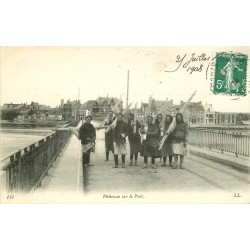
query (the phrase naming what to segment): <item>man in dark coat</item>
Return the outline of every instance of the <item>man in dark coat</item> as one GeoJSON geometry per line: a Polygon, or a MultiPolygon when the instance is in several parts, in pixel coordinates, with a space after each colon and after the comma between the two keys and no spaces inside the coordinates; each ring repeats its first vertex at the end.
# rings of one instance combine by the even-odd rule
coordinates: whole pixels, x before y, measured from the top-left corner
{"type": "Polygon", "coordinates": [[[118,155],[121,155],[122,161],[122,167],[125,167],[125,163],[126,147],[126,138],[128,134],[128,126],[126,122],[124,121],[123,120],[123,114],[121,113],[120,112],[117,116],[116,125],[113,129],[112,127],[113,132],[113,136],[114,152],[115,168],[119,167],[118,166],[118,155]]]}
{"type": "Polygon", "coordinates": [[[90,153],[94,151],[96,135],[96,132],[94,127],[91,123],[92,117],[87,115],[85,123],[80,127],[79,133],[79,137],[81,141],[82,147],[82,162],[84,167],[89,166],[91,166],[90,161],[90,153]]]}

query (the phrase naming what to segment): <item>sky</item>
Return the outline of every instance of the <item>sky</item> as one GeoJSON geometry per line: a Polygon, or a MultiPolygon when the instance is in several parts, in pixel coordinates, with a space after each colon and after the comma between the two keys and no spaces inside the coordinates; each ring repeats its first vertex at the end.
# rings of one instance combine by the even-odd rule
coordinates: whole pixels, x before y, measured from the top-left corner
{"type": "MultiPolygon", "coordinates": [[[[21,103],[34,101],[54,107],[60,104],[61,100],[76,100],[78,96],[78,88],[80,88],[80,102],[96,99],[98,96],[121,97],[126,101],[127,73],[129,69],[129,102],[138,103],[148,101],[150,95],[157,100],[173,99],[174,104],[187,100],[196,89],[198,91],[192,101],[202,101],[202,103],[211,103],[216,111],[235,112],[249,112],[250,103],[249,94],[245,97],[235,98],[235,96],[216,95],[211,92],[210,67],[206,70],[216,52],[235,51],[249,55],[250,47],[1,47],[0,75],[1,91],[0,101],[2,106],[5,103],[21,103]],[[208,60],[190,62],[186,69],[182,66],[192,58],[193,52],[195,57],[204,54],[208,60]],[[189,66],[199,68],[202,63],[201,72],[186,72],[189,66]],[[178,69],[179,62],[176,62],[178,54],[180,60],[185,56],[182,63],[178,69]]],[[[250,86],[248,81],[248,92],[250,86]]]]}

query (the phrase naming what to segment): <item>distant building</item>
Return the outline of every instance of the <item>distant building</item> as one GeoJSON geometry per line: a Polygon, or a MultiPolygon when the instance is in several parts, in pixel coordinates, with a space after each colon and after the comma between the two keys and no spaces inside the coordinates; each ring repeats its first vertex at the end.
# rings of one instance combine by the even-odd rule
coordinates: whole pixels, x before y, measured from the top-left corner
{"type": "Polygon", "coordinates": [[[81,102],[74,104],[72,108],[72,119],[75,120],[80,120],[84,119],[84,118],[86,114],[86,112],[85,105],[80,103],[81,102]]]}
{"type": "Polygon", "coordinates": [[[214,110],[212,104],[207,104],[203,105],[205,111],[204,122],[206,124],[220,124],[224,125],[229,124],[236,124],[237,120],[236,122],[237,113],[229,112],[219,112],[214,110]]]}
{"type": "MultiPolygon", "coordinates": [[[[182,112],[184,120],[184,121],[190,124],[202,124],[204,123],[204,119],[205,111],[201,101],[197,102],[190,102],[187,106],[183,113],[182,112]]],[[[185,103],[186,102],[181,101],[180,104],[179,109],[181,109],[185,103]]],[[[178,113],[178,108],[177,111],[178,113]]]]}
{"type": "Polygon", "coordinates": [[[23,105],[24,104],[16,104],[10,103],[6,103],[1,107],[1,111],[2,110],[10,109],[8,110],[13,109],[14,109],[14,108],[19,106],[19,107],[23,105]]]}
{"type": "Polygon", "coordinates": [[[59,112],[61,109],[62,115],[62,119],[67,120],[80,120],[84,119],[87,115],[100,116],[104,115],[110,110],[111,110],[114,105],[118,102],[118,98],[109,97],[98,97],[97,100],[89,100],[81,105],[81,102],[76,100],[72,101],[68,100],[65,104],[63,99],[61,99],[61,103],[59,107],[59,112]]]}
{"type": "Polygon", "coordinates": [[[145,103],[141,102],[141,109],[140,109],[142,114],[146,113],[148,109],[148,103],[145,103]]]}
{"type": "Polygon", "coordinates": [[[1,119],[13,120],[16,119],[20,121],[33,121],[41,119],[46,120],[48,117],[48,111],[50,110],[50,106],[44,105],[38,105],[40,104],[36,102],[32,102],[29,104],[25,103],[19,104],[4,104],[4,105],[1,109],[1,119]]]}
{"type": "Polygon", "coordinates": [[[163,112],[168,114],[172,114],[176,111],[176,107],[173,103],[173,100],[168,100],[168,98],[165,99],[167,100],[156,100],[151,97],[149,98],[148,111],[154,118],[157,114],[158,114],[163,112]]]}
{"type": "Polygon", "coordinates": [[[72,103],[71,105],[70,100],[68,100],[67,103],[63,104],[62,113],[62,119],[65,120],[72,120],[72,103]]]}
{"type": "Polygon", "coordinates": [[[51,108],[48,112],[48,120],[62,120],[62,113],[60,108],[58,107],[54,108],[51,108]]]}
{"type": "Polygon", "coordinates": [[[222,125],[230,124],[235,125],[236,123],[236,121],[237,113],[227,112],[217,112],[216,111],[215,116],[214,124],[224,124],[222,125]]]}
{"type": "Polygon", "coordinates": [[[164,112],[164,113],[172,115],[176,112],[176,105],[173,104],[173,100],[168,100],[168,97],[165,101],[161,100],[156,100],[151,97],[150,96],[148,103],[145,103],[141,102],[141,106],[139,110],[138,108],[138,117],[142,120],[144,120],[148,114],[149,115],[153,116],[153,118],[155,118],[157,114],[164,112]]]}
{"type": "Polygon", "coordinates": [[[86,117],[88,115],[98,115],[99,111],[99,105],[97,101],[95,100],[90,100],[88,101],[83,104],[85,108],[85,112],[86,111],[85,113],[86,117]]]}
{"type": "Polygon", "coordinates": [[[96,101],[97,101],[99,108],[99,115],[107,114],[109,110],[111,110],[114,105],[119,102],[119,99],[118,98],[108,97],[98,97],[96,101]]]}
{"type": "Polygon", "coordinates": [[[145,119],[145,115],[147,114],[148,108],[148,103],[145,103],[141,102],[141,107],[138,109],[137,114],[138,119],[142,121],[145,119]]]}
{"type": "Polygon", "coordinates": [[[80,101],[75,100],[70,102],[72,109],[71,120],[79,120],[79,112],[81,105],[80,101]]]}

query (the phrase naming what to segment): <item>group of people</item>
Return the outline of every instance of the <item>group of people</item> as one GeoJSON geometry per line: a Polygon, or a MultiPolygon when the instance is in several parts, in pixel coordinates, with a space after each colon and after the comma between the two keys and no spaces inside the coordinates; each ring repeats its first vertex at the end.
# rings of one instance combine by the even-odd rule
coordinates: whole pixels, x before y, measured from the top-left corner
{"type": "MultiPolygon", "coordinates": [[[[175,117],[176,121],[176,125],[171,133],[169,133],[168,129],[173,120],[172,115],[166,115],[163,123],[163,114],[158,114],[154,122],[152,115],[148,115],[145,122],[140,122],[136,120],[133,113],[129,113],[125,122],[124,116],[121,112],[114,117],[113,111],[109,111],[108,117],[104,120],[103,125],[105,127],[113,127],[105,133],[105,147],[106,157],[105,161],[109,161],[110,152],[112,152],[114,156],[114,168],[118,168],[119,162],[119,156],[121,157],[122,167],[126,167],[126,163],[125,163],[127,151],[126,144],[126,139],[128,136],[128,140],[130,149],[130,157],[129,166],[137,166],[137,162],[139,154],[144,158],[144,163],[143,168],[148,168],[148,158],[151,158],[151,164],[152,168],[156,168],[155,159],[159,158],[163,159],[162,167],[168,166],[166,165],[167,157],[169,160],[169,165],[173,168],[183,168],[184,155],[186,155],[187,131],[187,125],[184,121],[181,113],[177,113],[175,117]],[[159,145],[162,137],[167,134],[168,136],[160,150],[159,145]],[[114,122],[115,120],[115,126],[111,126],[114,122]]],[[[88,115],[84,124],[80,127],[79,134],[83,150],[83,165],[85,166],[90,165],[90,153],[94,151],[94,148],[96,136],[96,132],[94,127],[91,123],[92,117],[88,115]]]]}

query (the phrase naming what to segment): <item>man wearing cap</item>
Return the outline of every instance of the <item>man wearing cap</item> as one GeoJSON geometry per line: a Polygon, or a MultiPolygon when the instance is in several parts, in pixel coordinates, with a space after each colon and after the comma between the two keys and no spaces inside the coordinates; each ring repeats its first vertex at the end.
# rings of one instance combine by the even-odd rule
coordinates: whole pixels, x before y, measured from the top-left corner
{"type": "Polygon", "coordinates": [[[121,155],[122,161],[122,167],[123,167],[127,166],[125,164],[126,146],[126,138],[128,134],[128,126],[126,122],[124,121],[123,120],[123,114],[121,113],[120,112],[117,116],[117,120],[116,125],[113,129],[112,127],[113,132],[113,136],[114,152],[115,168],[119,167],[118,166],[118,155],[121,155]]]}

